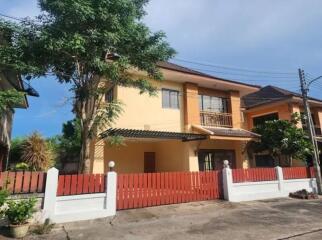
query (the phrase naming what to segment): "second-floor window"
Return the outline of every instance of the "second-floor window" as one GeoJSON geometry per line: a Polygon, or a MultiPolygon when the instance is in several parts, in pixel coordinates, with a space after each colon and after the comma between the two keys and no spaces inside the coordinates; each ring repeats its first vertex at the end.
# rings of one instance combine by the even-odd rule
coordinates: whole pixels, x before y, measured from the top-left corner
{"type": "Polygon", "coordinates": [[[211,112],[222,113],[227,113],[228,111],[228,99],[224,98],[211,96],[203,95],[199,95],[199,106],[201,111],[211,112]]]}
{"type": "Polygon", "coordinates": [[[270,113],[272,114],[268,114],[256,117],[253,118],[253,124],[255,127],[265,123],[267,121],[271,121],[280,119],[279,118],[278,113],[270,113]]]}
{"type": "Polygon", "coordinates": [[[179,109],[179,91],[175,90],[167,89],[162,89],[162,107],[164,108],[168,108],[179,109]]]}

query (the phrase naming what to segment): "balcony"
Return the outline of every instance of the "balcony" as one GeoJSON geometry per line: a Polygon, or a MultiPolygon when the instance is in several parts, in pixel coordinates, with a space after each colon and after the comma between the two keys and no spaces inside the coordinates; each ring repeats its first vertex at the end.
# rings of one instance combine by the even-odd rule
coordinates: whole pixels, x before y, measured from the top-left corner
{"type": "Polygon", "coordinates": [[[205,126],[218,127],[222,127],[231,128],[233,127],[232,122],[232,114],[230,113],[218,113],[214,112],[200,111],[200,115],[201,125],[205,126]]]}

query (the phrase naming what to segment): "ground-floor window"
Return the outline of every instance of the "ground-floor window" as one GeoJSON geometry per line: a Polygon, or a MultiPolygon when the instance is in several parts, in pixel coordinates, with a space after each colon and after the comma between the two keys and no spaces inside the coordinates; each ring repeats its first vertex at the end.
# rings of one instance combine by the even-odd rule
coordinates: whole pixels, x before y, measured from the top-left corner
{"type": "Polygon", "coordinates": [[[235,151],[233,150],[220,150],[214,149],[216,150],[199,150],[198,154],[199,170],[199,171],[203,171],[220,170],[223,168],[223,162],[224,160],[228,160],[232,168],[235,168],[235,151]]]}

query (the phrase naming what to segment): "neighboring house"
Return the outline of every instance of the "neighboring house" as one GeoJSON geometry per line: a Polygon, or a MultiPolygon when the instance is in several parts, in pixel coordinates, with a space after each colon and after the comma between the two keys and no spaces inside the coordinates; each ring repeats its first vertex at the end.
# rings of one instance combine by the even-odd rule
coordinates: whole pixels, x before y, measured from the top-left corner
{"type": "MultiPolygon", "coordinates": [[[[100,135],[101,137],[116,136],[124,136],[124,146],[111,146],[103,140],[97,140],[92,146],[91,156],[92,162],[92,173],[102,173],[108,171],[108,162],[113,160],[116,164],[116,171],[120,173],[140,172],[191,171],[202,171],[222,168],[224,159],[229,161],[232,168],[247,168],[250,163],[246,149],[247,143],[251,140],[258,140],[260,136],[250,131],[242,113],[241,97],[260,90],[259,86],[218,78],[170,63],[158,63],[164,77],[164,81],[153,81],[158,90],[157,96],[150,96],[146,94],[139,94],[139,90],[133,88],[118,86],[111,88],[106,95],[106,101],[117,99],[123,103],[123,112],[112,128],[108,129],[100,135]]],[[[142,72],[133,72],[133,77],[140,77],[145,76],[142,72]]]]}
{"type": "MultiPolygon", "coordinates": [[[[0,115],[0,171],[3,170],[7,161],[10,145],[12,125],[14,112],[13,110],[8,109],[5,114],[0,115]]],[[[15,89],[19,91],[24,91],[23,83],[19,76],[13,72],[7,71],[0,71],[0,91],[8,90],[11,89],[15,89]]],[[[26,96],[25,96],[21,104],[12,107],[16,108],[28,108],[28,102],[26,96]]]]}
{"type": "MultiPolygon", "coordinates": [[[[244,113],[248,129],[253,129],[254,126],[268,120],[280,119],[285,120],[291,120],[292,114],[297,113],[304,117],[303,99],[301,95],[290,91],[273,86],[267,86],[262,88],[258,91],[247,95],[243,97],[243,105],[245,108],[244,113]]],[[[321,131],[322,125],[322,100],[313,98],[309,98],[309,103],[313,121],[315,125],[316,136],[318,141],[322,142],[322,135],[321,131]]],[[[267,167],[273,165],[273,160],[266,154],[259,154],[254,157],[251,165],[254,167],[267,167]]],[[[297,166],[304,165],[304,162],[295,160],[292,165],[297,166]]],[[[307,128],[301,121],[297,126],[301,128],[307,128]]],[[[322,149],[322,145],[320,142],[320,149],[322,149]]]]}

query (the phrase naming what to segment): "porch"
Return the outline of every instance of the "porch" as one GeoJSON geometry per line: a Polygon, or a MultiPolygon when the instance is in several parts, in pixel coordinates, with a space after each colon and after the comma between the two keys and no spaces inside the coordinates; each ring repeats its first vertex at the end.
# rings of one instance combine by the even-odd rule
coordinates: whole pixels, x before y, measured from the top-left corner
{"type": "Polygon", "coordinates": [[[248,140],[240,137],[234,137],[219,139],[210,137],[204,134],[188,133],[175,133],[138,130],[133,131],[127,130],[117,132],[125,139],[123,146],[111,146],[103,140],[96,142],[93,153],[92,173],[105,173],[108,169],[108,162],[113,160],[116,164],[115,170],[119,173],[140,173],[190,171],[203,171],[218,170],[222,169],[223,160],[229,160],[231,168],[245,168],[249,167],[249,162],[245,148],[248,140]]]}

